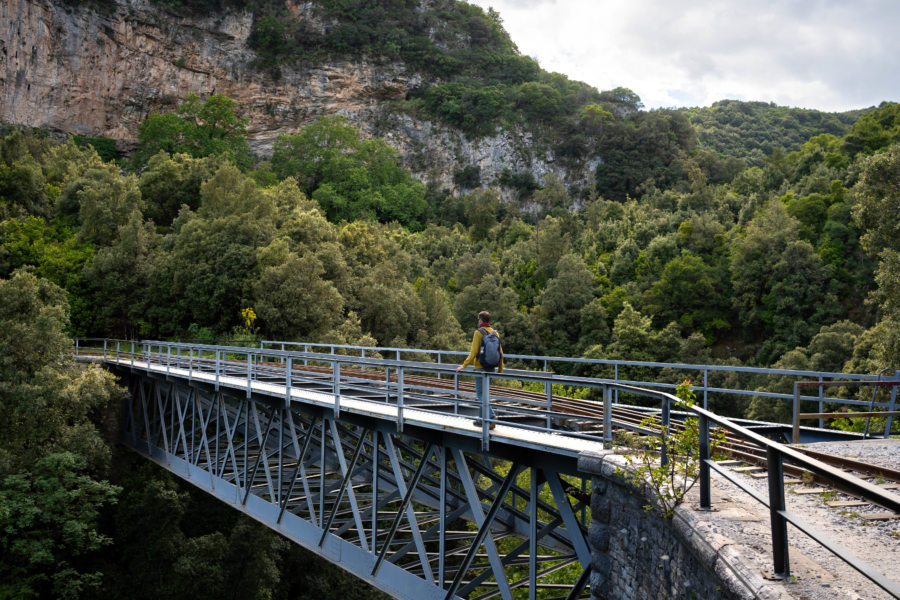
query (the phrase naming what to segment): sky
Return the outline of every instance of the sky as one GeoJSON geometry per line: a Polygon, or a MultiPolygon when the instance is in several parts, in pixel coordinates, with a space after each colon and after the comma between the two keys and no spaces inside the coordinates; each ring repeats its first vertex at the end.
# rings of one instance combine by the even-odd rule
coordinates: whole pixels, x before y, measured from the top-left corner
{"type": "Polygon", "coordinates": [[[723,99],[773,102],[779,105],[836,112],[877,105],[883,101],[900,101],[900,0],[467,0],[471,3],[498,11],[506,29],[522,54],[536,58],[544,70],[559,72],[603,90],[626,86],[640,96],[645,108],[706,106],[723,99]]]}

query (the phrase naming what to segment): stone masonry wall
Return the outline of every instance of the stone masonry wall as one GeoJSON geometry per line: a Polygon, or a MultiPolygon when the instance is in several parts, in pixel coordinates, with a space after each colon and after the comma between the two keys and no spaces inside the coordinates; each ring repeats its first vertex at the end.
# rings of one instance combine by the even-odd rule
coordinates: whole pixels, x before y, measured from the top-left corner
{"type": "Polygon", "coordinates": [[[592,552],[591,590],[593,599],[605,600],[773,598],[780,597],[759,575],[746,567],[728,539],[714,533],[695,516],[692,508],[681,505],[673,519],[667,521],[654,512],[648,513],[643,508],[649,501],[649,491],[636,489],[616,473],[616,467],[625,468],[624,458],[611,453],[586,453],[579,458],[579,471],[592,475],[591,522],[589,536],[592,552]]]}

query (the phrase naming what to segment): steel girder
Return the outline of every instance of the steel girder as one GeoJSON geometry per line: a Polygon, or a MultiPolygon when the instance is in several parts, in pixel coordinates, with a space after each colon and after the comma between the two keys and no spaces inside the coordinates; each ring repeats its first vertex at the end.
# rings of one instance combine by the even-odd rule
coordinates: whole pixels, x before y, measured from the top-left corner
{"type": "Polygon", "coordinates": [[[590,553],[586,539],[588,499],[584,483],[570,464],[530,451],[492,444],[492,454],[482,454],[478,440],[408,427],[398,434],[396,423],[341,412],[338,419],[327,409],[232,392],[206,384],[134,371],[127,374],[131,393],[123,405],[123,441],[129,447],[302,546],[322,556],[394,597],[406,599],[501,598],[589,598],[590,553]]]}

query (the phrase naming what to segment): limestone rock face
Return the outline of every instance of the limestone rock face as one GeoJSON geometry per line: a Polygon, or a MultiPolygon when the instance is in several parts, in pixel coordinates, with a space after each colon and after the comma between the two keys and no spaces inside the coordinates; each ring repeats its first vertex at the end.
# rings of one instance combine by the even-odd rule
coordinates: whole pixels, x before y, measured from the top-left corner
{"type": "MultiPolygon", "coordinates": [[[[428,173],[452,189],[454,172],[466,165],[480,165],[483,182],[489,183],[506,168],[513,172],[530,171],[540,180],[549,173],[579,185],[591,178],[591,164],[573,173],[555,166],[547,151],[539,151],[529,134],[505,131],[473,142],[455,130],[392,111],[386,101],[404,98],[409,89],[422,85],[422,76],[400,63],[375,63],[366,59],[338,60],[315,66],[301,65],[282,67],[279,79],[255,67],[256,54],[246,45],[254,20],[251,12],[234,12],[188,17],[171,15],[149,0],[111,0],[86,6],[61,0],[0,0],[0,122],[36,127],[64,133],[118,139],[125,149],[136,141],[138,124],[151,112],[172,110],[190,93],[203,97],[219,93],[236,100],[240,113],[251,121],[248,130],[251,149],[260,156],[269,156],[275,136],[294,132],[311,120],[325,115],[344,114],[367,135],[380,135],[401,152],[405,166],[424,179],[428,173]]],[[[311,4],[287,0],[286,6],[295,18],[307,19],[318,28],[311,4]]]]}

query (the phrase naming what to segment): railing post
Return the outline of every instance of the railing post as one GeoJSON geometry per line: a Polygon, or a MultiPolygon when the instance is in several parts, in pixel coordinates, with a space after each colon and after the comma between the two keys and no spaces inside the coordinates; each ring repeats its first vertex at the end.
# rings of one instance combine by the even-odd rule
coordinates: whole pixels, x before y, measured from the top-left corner
{"type": "MultiPolygon", "coordinates": [[[[898,386],[895,384],[892,388],[890,400],[890,404],[888,408],[889,411],[896,411],[896,406],[897,390],[898,386]]],[[[890,435],[893,416],[888,416],[886,419],[886,424],[884,432],[884,438],[887,439],[890,435]]],[[[894,380],[896,381],[900,380],[900,370],[894,370],[894,380]]]]}
{"type": "MultiPolygon", "coordinates": [[[[824,388],[820,384],[819,388],[819,392],[818,413],[824,413],[824,403],[823,399],[824,395],[824,388]]],[[[819,428],[822,429],[824,428],[824,418],[820,417],[818,420],[819,424],[819,428]]],[[[818,379],[820,383],[823,382],[823,377],[820,375],[818,379]]]]}
{"type": "Polygon", "coordinates": [[[490,425],[491,418],[490,411],[490,379],[487,372],[483,372],[477,375],[482,378],[482,398],[480,399],[482,432],[482,451],[489,451],[490,425]]]}
{"type": "Polygon", "coordinates": [[[286,360],[286,366],[285,385],[286,389],[285,396],[285,404],[286,408],[290,408],[291,399],[292,395],[292,357],[288,356],[286,360]]]}
{"type": "Polygon", "coordinates": [[[454,414],[459,414],[459,375],[458,371],[453,373],[454,385],[454,414]]]}
{"type": "Polygon", "coordinates": [[[704,367],[703,385],[704,389],[703,396],[703,409],[708,411],[708,369],[704,367]]]}
{"type": "Polygon", "coordinates": [[[700,509],[711,509],[710,478],[710,467],[708,462],[710,458],[709,429],[709,422],[707,416],[702,414],[698,417],[699,439],[699,473],[700,495],[700,509]]]}
{"type": "Polygon", "coordinates": [[[131,366],[133,370],[134,365],[135,349],[135,345],[133,339],[131,342],[131,366]]]}
{"type": "Polygon", "coordinates": [[[120,358],[120,340],[116,340],[116,362],[118,365],[120,358]]]}
{"type": "Polygon", "coordinates": [[[252,394],[251,390],[252,390],[251,384],[252,376],[252,355],[248,350],[247,355],[247,380],[246,397],[250,398],[252,394]]]}
{"type": "Polygon", "coordinates": [[[661,417],[661,435],[660,458],[662,466],[666,466],[669,462],[669,458],[667,454],[667,444],[668,430],[670,423],[670,414],[671,408],[668,396],[662,396],[661,417]]]}
{"type": "Polygon", "coordinates": [[[397,399],[398,421],[398,432],[402,434],[404,425],[404,370],[401,366],[397,368],[398,380],[398,392],[397,399]]]}
{"type": "Polygon", "coordinates": [[[799,443],[799,425],[800,403],[799,387],[798,382],[794,381],[794,392],[793,407],[792,428],[793,432],[792,439],[793,443],[799,443]]]}
{"type": "Polygon", "coordinates": [[[215,352],[216,352],[215,359],[215,390],[218,391],[220,386],[220,369],[221,361],[220,356],[221,350],[217,348],[215,352]]]}
{"type": "Polygon", "coordinates": [[[772,535],[774,572],[778,576],[785,578],[790,576],[788,543],[787,534],[787,522],[782,514],[785,508],[782,456],[778,450],[770,446],[767,450],[769,505],[772,535]]]}
{"type": "Polygon", "coordinates": [[[604,403],[603,422],[604,442],[610,446],[606,448],[610,448],[613,440],[612,435],[612,424],[611,422],[612,408],[611,404],[612,400],[612,389],[608,386],[604,386],[603,389],[604,403]]]}
{"type": "Polygon", "coordinates": [[[341,368],[340,362],[336,361],[333,364],[333,392],[335,400],[334,414],[334,418],[338,420],[340,413],[340,396],[341,390],[340,386],[341,368]]]}
{"type": "Polygon", "coordinates": [[[169,375],[171,370],[171,345],[167,344],[167,348],[166,369],[166,374],[169,375]]]}
{"type": "Polygon", "coordinates": [[[103,343],[103,360],[106,361],[107,359],[107,340],[108,339],[104,338],[103,343]]]}
{"type": "Polygon", "coordinates": [[[547,410],[546,426],[548,430],[552,429],[552,420],[551,416],[552,410],[552,382],[546,380],[545,385],[545,391],[547,400],[546,404],[547,410]]]}
{"type": "MultiPolygon", "coordinates": [[[[618,363],[614,364],[614,381],[618,382],[618,363]]],[[[618,405],[618,389],[615,389],[614,394],[614,403],[618,405]]]]}
{"type": "Polygon", "coordinates": [[[80,341],[78,337],[77,336],[74,340],[75,344],[75,354],[78,355],[79,355],[79,341],[80,341]]]}

